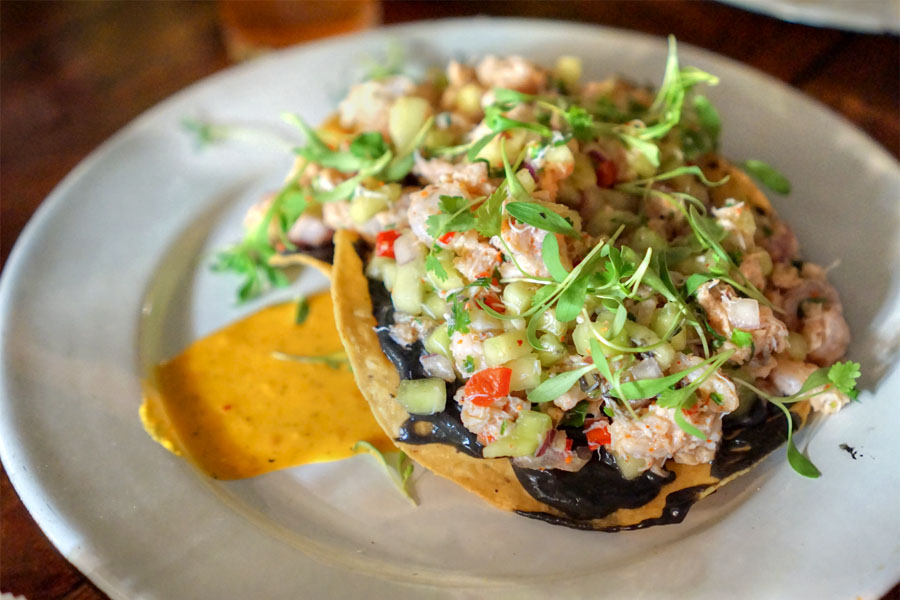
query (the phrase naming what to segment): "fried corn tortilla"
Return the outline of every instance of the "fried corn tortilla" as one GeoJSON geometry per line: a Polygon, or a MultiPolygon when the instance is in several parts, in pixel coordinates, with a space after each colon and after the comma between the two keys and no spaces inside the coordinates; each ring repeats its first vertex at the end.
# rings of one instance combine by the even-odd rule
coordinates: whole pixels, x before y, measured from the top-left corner
{"type": "MultiPolygon", "coordinates": [[[[336,233],[332,287],[337,327],[349,357],[357,383],[379,424],[399,448],[424,467],[462,486],[499,508],[554,523],[577,528],[614,531],[682,521],[691,505],[747,471],[786,440],[786,423],[783,416],[770,412],[756,425],[731,431],[726,437],[714,463],[691,466],[668,461],[666,468],[673,474],[646,500],[648,486],[640,486],[641,498],[604,498],[607,489],[619,487],[613,493],[621,495],[623,478],[612,482],[610,470],[598,470],[596,459],[578,473],[516,469],[508,458],[476,458],[448,441],[445,435],[440,443],[428,439],[437,427],[430,420],[413,418],[395,399],[400,379],[398,371],[383,351],[378,335],[370,284],[364,273],[364,263],[356,248],[357,235],[346,230],[336,233]],[[616,505],[623,505],[604,515],[592,516],[616,505]],[[585,504],[599,506],[594,512],[585,504]]],[[[801,402],[793,408],[795,423],[802,427],[809,412],[808,402],[801,402]]],[[[448,408],[455,403],[451,390],[448,394],[448,408]]]]}

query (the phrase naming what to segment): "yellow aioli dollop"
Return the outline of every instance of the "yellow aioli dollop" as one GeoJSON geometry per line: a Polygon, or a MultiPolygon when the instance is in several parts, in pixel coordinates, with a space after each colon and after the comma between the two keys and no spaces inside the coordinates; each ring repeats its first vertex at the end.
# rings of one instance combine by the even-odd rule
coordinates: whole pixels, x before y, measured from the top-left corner
{"type": "Polygon", "coordinates": [[[296,303],[274,305],[195,342],[175,359],[161,363],[144,386],[144,400],[140,412],[145,429],[158,442],[177,455],[185,457],[216,479],[239,479],[298,465],[341,459],[353,455],[352,446],[360,439],[374,444],[381,452],[395,449],[375,421],[346,363],[334,368],[320,362],[307,363],[276,359],[273,354],[320,356],[343,351],[335,325],[330,294],[324,292],[309,299],[310,314],[302,325],[295,324],[296,303]]]}

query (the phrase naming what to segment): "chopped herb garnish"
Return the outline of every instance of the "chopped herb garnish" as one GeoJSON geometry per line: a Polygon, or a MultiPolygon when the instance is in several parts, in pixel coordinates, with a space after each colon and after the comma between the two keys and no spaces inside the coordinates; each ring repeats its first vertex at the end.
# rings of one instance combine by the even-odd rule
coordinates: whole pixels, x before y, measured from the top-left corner
{"type": "Polygon", "coordinates": [[[297,302],[297,308],[295,316],[295,325],[302,325],[307,319],[310,311],[310,307],[308,299],[304,296],[301,296],[297,302]]]}
{"type": "Polygon", "coordinates": [[[762,161],[754,159],[750,159],[745,161],[742,166],[745,170],[756,178],[768,188],[782,195],[789,195],[791,191],[791,185],[788,179],[771,165],[762,161]]]}
{"type": "Polygon", "coordinates": [[[734,329],[731,336],[731,341],[737,346],[741,348],[748,347],[753,344],[753,338],[751,333],[738,329],[734,329]]]}
{"type": "Polygon", "coordinates": [[[350,364],[349,359],[345,351],[343,350],[321,355],[300,355],[290,354],[278,351],[272,352],[272,357],[279,360],[313,364],[323,364],[334,370],[338,370],[344,368],[350,369],[350,364]]]}

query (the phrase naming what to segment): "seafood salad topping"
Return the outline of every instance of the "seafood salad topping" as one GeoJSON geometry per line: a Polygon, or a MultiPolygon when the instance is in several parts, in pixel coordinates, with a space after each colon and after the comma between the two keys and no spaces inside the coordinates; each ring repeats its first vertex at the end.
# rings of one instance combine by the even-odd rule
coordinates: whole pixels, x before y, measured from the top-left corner
{"type": "Polygon", "coordinates": [[[512,457],[517,467],[579,471],[597,451],[612,457],[625,479],[663,470],[667,461],[691,465],[712,462],[723,436],[723,418],[741,418],[761,403],[777,406],[787,418],[788,461],[801,474],[815,478],[820,472],[792,443],[791,407],[807,401],[817,413],[834,413],[854,398],[859,364],[841,361],[850,338],[839,297],[821,266],[800,259],[798,241],[745,171],[779,193],[790,192],[787,180],[764,162],[748,161],[738,168],[718,153],[719,115],[701,88],[718,83],[716,76],[679,63],[672,39],[662,84],[656,92],[618,77],[584,82],[581,60],[564,56],[548,69],[520,57],[487,57],[473,65],[454,62],[420,82],[394,73],[353,86],[333,117],[316,130],[294,116],[307,140],[284,187],[249,213],[245,242],[221,254],[219,266],[243,273],[245,297],[284,277],[268,263],[273,255],[319,247],[338,229],[355,231],[368,244],[366,274],[389,290],[395,314],[390,336],[402,346],[423,345],[421,364],[429,378],[402,382],[396,400],[413,415],[435,413],[455,401],[465,428],[478,437],[485,458],[512,457]]]}

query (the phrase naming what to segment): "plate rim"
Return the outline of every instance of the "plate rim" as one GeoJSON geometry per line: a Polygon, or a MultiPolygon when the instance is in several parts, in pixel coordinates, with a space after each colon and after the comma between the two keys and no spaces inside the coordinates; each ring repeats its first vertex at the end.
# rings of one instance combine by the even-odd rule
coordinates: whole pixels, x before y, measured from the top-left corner
{"type": "MultiPolygon", "coordinates": [[[[20,271],[40,227],[53,219],[55,214],[67,201],[69,190],[108,156],[117,146],[138,130],[153,121],[157,114],[203,87],[214,86],[220,81],[243,71],[259,69],[257,60],[225,68],[198,80],[145,110],[89,153],[53,189],[36,210],[18,236],[0,276],[0,359],[5,358],[8,350],[2,336],[6,331],[6,318],[16,285],[21,279],[20,271]]],[[[460,27],[473,22],[480,23],[489,22],[501,27],[537,26],[556,27],[561,31],[570,28],[613,34],[663,45],[665,38],[641,32],[585,23],[546,19],[477,16],[418,21],[385,26],[363,32],[346,34],[297,46],[262,57],[259,61],[277,61],[286,56],[353,42],[359,38],[388,40],[391,35],[421,30],[425,27],[460,27]]],[[[11,444],[15,437],[6,434],[16,429],[8,414],[6,394],[0,397],[0,438],[0,459],[17,494],[43,532],[57,549],[61,546],[58,527],[70,527],[64,520],[56,521],[51,503],[46,503],[46,510],[39,505],[44,498],[45,486],[14,459],[18,448],[11,444]]],[[[895,174],[900,172],[900,163],[878,143],[856,125],[831,108],[787,83],[734,59],[681,41],[682,47],[706,60],[727,64],[739,70],[747,77],[761,79],[818,111],[824,111],[832,119],[837,118],[867,149],[892,165],[895,174]]],[[[108,581],[92,568],[88,557],[64,554],[65,558],[106,593],[115,598],[124,598],[115,582],[108,581]]],[[[0,364],[0,390],[6,390],[6,360],[0,364]]]]}

